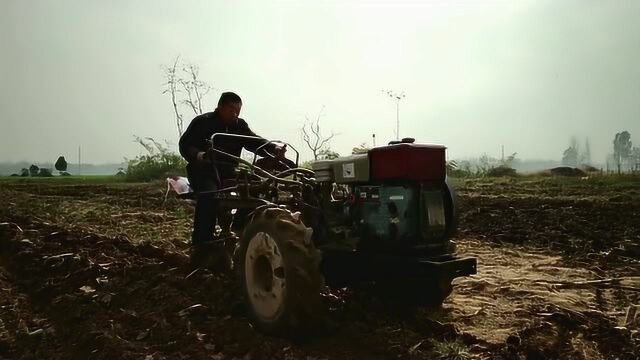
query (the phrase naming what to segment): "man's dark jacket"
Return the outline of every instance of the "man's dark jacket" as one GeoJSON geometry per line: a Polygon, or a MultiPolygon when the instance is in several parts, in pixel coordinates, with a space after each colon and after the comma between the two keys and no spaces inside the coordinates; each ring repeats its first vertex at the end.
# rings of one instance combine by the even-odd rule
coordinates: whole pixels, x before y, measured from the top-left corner
{"type": "MultiPolygon", "coordinates": [[[[215,111],[200,115],[194,118],[179,140],[179,149],[181,154],[189,163],[190,167],[197,167],[201,168],[206,166],[197,163],[197,156],[198,152],[206,152],[209,148],[209,141],[214,133],[224,133],[251,136],[257,136],[243,119],[239,118],[230,124],[226,124],[219,118],[218,113],[215,111]]],[[[243,147],[248,150],[254,152],[262,145],[268,141],[264,139],[247,139],[233,138],[225,136],[216,136],[212,147],[233,155],[239,157],[243,147]]],[[[218,154],[214,158],[214,165],[211,170],[217,171],[219,180],[230,178],[234,177],[234,169],[238,162],[218,154]]],[[[264,149],[273,154],[275,148],[275,144],[267,144],[264,149]]],[[[257,155],[267,155],[262,150],[257,155]]]]}

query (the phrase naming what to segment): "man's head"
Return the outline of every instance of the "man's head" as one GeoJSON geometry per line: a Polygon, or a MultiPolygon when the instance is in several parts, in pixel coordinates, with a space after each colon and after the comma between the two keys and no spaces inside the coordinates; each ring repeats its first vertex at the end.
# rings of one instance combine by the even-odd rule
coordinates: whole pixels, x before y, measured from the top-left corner
{"type": "Polygon", "coordinates": [[[236,94],[232,92],[223,92],[218,102],[217,110],[219,114],[221,120],[226,123],[231,123],[237,119],[240,113],[242,105],[242,101],[240,97],[236,94]]]}

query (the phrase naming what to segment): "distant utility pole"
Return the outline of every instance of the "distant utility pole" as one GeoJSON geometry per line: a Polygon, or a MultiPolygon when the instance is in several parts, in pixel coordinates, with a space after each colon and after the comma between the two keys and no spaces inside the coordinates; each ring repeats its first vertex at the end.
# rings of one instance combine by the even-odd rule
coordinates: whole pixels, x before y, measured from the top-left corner
{"type": "Polygon", "coordinates": [[[392,90],[382,90],[387,96],[393,99],[396,103],[396,140],[400,140],[399,130],[400,126],[399,117],[399,112],[400,102],[402,99],[406,97],[404,91],[398,92],[396,92],[392,90]]]}
{"type": "Polygon", "coordinates": [[[373,147],[377,146],[376,145],[376,137],[375,133],[373,134],[372,135],[373,143],[373,147]]]}
{"type": "Polygon", "coordinates": [[[80,175],[81,171],[81,148],[82,147],[78,146],[78,175],[80,175]]]}

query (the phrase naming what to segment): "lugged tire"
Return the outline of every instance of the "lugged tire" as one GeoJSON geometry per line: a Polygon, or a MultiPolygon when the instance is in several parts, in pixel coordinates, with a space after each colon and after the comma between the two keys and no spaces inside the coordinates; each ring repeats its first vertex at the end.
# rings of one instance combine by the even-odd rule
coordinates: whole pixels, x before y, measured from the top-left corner
{"type": "Polygon", "coordinates": [[[312,331],[323,322],[326,310],[320,296],[324,285],[324,280],[320,270],[321,253],[315,247],[311,238],[312,230],[308,228],[295,216],[289,211],[281,208],[269,208],[264,210],[258,210],[246,228],[241,239],[236,267],[240,288],[245,296],[254,325],[264,332],[279,335],[299,335],[312,331]],[[268,268],[265,264],[271,256],[277,259],[278,253],[281,259],[281,269],[276,260],[268,268]],[[270,270],[272,274],[272,281],[255,279],[260,278],[268,279],[270,270]],[[277,289],[282,289],[279,297],[275,295],[277,289]],[[269,284],[274,295],[269,295],[269,284]],[[276,250],[271,246],[272,242],[276,244],[276,250]]]}

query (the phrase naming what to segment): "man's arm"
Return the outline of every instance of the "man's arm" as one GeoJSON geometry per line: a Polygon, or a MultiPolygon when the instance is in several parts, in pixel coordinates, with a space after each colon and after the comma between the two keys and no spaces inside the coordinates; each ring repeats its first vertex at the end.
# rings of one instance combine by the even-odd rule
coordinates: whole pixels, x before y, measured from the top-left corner
{"type": "Polygon", "coordinates": [[[286,167],[291,168],[296,168],[296,163],[293,161],[289,159],[283,157],[283,158],[278,160],[278,161],[286,166],[286,167]]]}
{"type": "MultiPolygon", "coordinates": [[[[247,136],[259,137],[261,139],[242,139],[242,143],[243,147],[249,151],[256,153],[257,149],[269,141],[259,136],[252,131],[244,120],[238,118],[239,124],[239,134],[247,136]]],[[[269,143],[261,148],[257,155],[264,156],[274,155],[276,150],[276,143],[269,143]]]]}
{"type": "Polygon", "coordinates": [[[201,141],[200,135],[203,131],[201,123],[201,117],[199,116],[192,120],[190,124],[182,135],[179,141],[179,150],[181,155],[190,163],[196,162],[200,160],[199,155],[201,151],[198,147],[201,141]]]}

